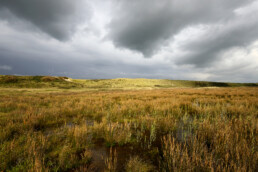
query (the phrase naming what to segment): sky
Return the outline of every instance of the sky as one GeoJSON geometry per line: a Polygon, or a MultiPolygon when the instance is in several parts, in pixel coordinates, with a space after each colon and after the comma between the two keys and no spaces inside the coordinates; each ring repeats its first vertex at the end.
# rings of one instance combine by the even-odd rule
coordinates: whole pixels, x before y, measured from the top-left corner
{"type": "Polygon", "coordinates": [[[232,82],[258,82],[258,0],[121,0],[14,0],[0,0],[0,74],[9,75],[38,75],[67,76],[72,78],[89,79],[128,78],[143,78],[193,80],[232,82]]]}

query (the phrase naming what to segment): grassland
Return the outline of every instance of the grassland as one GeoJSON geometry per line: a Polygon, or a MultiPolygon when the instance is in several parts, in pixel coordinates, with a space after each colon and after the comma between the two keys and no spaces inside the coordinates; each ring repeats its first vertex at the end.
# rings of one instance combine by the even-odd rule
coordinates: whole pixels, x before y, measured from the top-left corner
{"type": "Polygon", "coordinates": [[[73,79],[65,77],[38,76],[8,76],[0,75],[0,87],[5,88],[45,88],[69,89],[100,90],[115,90],[122,89],[120,90],[151,89],[174,88],[181,87],[179,88],[186,87],[192,87],[190,88],[199,87],[257,87],[258,83],[228,83],[218,82],[196,81],[177,80],[159,79],[130,79],[126,78],[110,79],[99,79],[91,80],[73,79]]]}
{"type": "Polygon", "coordinates": [[[24,77],[0,76],[0,171],[132,171],[240,171],[258,171],[258,129],[258,87],[251,87],[258,84],[239,84],[203,82],[184,81],[129,79],[101,80],[69,80],[63,77],[24,77]],[[205,83],[208,88],[197,84],[205,83]],[[222,88],[211,84],[216,84],[222,88]]]}

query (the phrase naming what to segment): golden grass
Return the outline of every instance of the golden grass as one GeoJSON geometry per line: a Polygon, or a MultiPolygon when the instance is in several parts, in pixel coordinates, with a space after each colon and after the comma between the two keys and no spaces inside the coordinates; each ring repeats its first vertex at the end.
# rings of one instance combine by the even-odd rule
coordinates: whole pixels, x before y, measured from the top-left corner
{"type": "Polygon", "coordinates": [[[126,165],[126,171],[129,172],[136,172],[134,171],[143,172],[149,172],[154,170],[154,167],[152,165],[145,162],[137,156],[133,157],[131,157],[128,161],[126,165]]]}
{"type": "Polygon", "coordinates": [[[16,89],[0,89],[0,171],[72,171],[89,170],[93,168],[102,171],[131,171],[138,167],[144,171],[258,171],[258,154],[257,150],[258,134],[258,88],[204,88],[200,89],[188,88],[182,88],[155,90],[99,91],[68,91],[41,89],[33,89],[33,91],[16,89]]]}

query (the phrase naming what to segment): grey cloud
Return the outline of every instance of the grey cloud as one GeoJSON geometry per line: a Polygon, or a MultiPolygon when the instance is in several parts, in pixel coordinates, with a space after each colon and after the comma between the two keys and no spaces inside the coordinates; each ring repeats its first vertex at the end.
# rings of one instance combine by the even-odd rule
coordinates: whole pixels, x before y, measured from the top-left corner
{"type": "MultiPolygon", "coordinates": [[[[257,82],[257,67],[253,66],[251,69],[248,62],[243,67],[241,63],[238,67],[233,66],[230,68],[223,68],[217,69],[215,65],[212,69],[207,69],[204,71],[200,69],[196,69],[191,67],[180,67],[178,68],[172,67],[171,63],[158,62],[154,64],[140,63],[127,63],[120,60],[112,59],[113,53],[109,54],[104,52],[101,52],[97,49],[93,51],[88,55],[94,57],[92,58],[87,57],[89,50],[80,51],[74,54],[70,52],[63,54],[61,49],[57,49],[57,53],[51,53],[46,57],[45,51],[51,51],[53,45],[49,45],[50,47],[44,49],[36,54],[30,51],[26,47],[24,52],[5,49],[0,49],[0,58],[1,64],[12,66],[12,70],[0,70],[1,74],[36,75],[43,75],[66,76],[74,78],[89,79],[126,78],[131,78],[174,79],[201,80],[197,75],[193,75],[193,73],[200,73],[209,74],[213,75],[205,80],[217,81],[236,82],[257,82]],[[101,59],[102,54],[106,54],[109,58],[101,59]],[[86,55],[82,56],[81,57],[81,53],[86,55]],[[68,58],[73,56],[73,59],[68,58]],[[63,58],[56,58],[61,57],[63,58]]],[[[20,47],[17,44],[17,49],[24,49],[24,47],[20,47]]],[[[34,44],[34,46],[41,46],[37,44],[34,44]]]]}
{"type": "Polygon", "coordinates": [[[251,11],[239,16],[234,13],[234,9],[242,7],[252,1],[234,0],[176,0],[172,1],[164,0],[133,0],[129,1],[117,0],[118,6],[108,6],[110,11],[115,9],[116,16],[109,16],[105,19],[101,18],[104,7],[97,10],[94,5],[95,1],[91,3],[95,14],[90,22],[95,22],[97,29],[109,33],[108,37],[114,42],[116,46],[144,53],[147,58],[157,53],[152,59],[143,59],[140,54],[133,53],[129,51],[122,51],[118,48],[114,47],[110,41],[103,41],[103,35],[95,34],[92,26],[85,30],[79,30],[72,40],[63,42],[45,39],[44,35],[38,35],[38,29],[54,37],[62,40],[71,36],[73,30],[80,21],[80,12],[85,17],[89,16],[87,9],[79,1],[63,0],[19,0],[14,1],[0,0],[0,74],[41,75],[63,75],[74,78],[86,78],[90,79],[103,78],[153,78],[220,81],[233,82],[257,82],[258,66],[256,58],[258,42],[249,46],[251,42],[257,40],[258,30],[257,6],[251,11]],[[199,36],[177,38],[187,28],[197,28],[204,26],[205,32],[199,36]],[[112,19],[108,27],[109,31],[105,30],[98,22],[108,22],[109,17],[112,19]],[[34,8],[38,11],[24,12],[25,8],[34,8]],[[225,53],[233,54],[231,58],[225,57],[225,53]],[[73,10],[78,7],[87,10],[73,10]],[[182,49],[183,55],[179,57],[176,53],[180,54],[182,49]],[[163,47],[167,44],[172,46],[163,47]],[[55,24],[61,26],[56,28],[55,24]],[[49,3],[44,6],[44,2],[49,3]],[[165,48],[159,52],[160,48],[165,48]],[[39,6],[43,6],[42,10],[39,6]],[[21,27],[18,29],[13,27],[21,27]],[[40,2],[40,5],[35,2],[40,2]]]}
{"type": "Polygon", "coordinates": [[[122,0],[120,1],[115,1],[114,3],[117,8],[114,18],[111,21],[109,25],[109,32],[108,37],[113,40],[114,44],[118,47],[126,48],[143,53],[145,57],[149,57],[156,53],[162,46],[166,45],[171,38],[183,29],[189,26],[201,24],[211,24],[219,22],[228,22],[234,15],[233,10],[249,3],[253,0],[248,0],[244,1],[240,0],[209,0],[211,1],[203,0],[165,0],[161,1],[153,0],[134,0],[130,1],[122,0]]]}
{"type": "Polygon", "coordinates": [[[0,70],[9,70],[7,71],[12,70],[12,67],[7,65],[0,65],[0,70]]]}
{"type": "MultiPolygon", "coordinates": [[[[77,0],[73,1],[69,0],[0,0],[0,10],[7,10],[18,18],[26,21],[37,27],[37,28],[51,36],[59,40],[65,40],[69,38],[73,33],[77,25],[90,17],[91,12],[89,6],[82,0],[77,0]]],[[[5,15],[1,15],[2,19],[9,20],[13,20],[12,16],[8,16],[6,12],[5,15]]]]}
{"type": "MultiPolygon", "coordinates": [[[[82,59],[79,57],[75,57],[72,61],[66,58],[54,60],[53,59],[55,55],[53,57],[43,58],[38,58],[44,56],[39,54],[36,59],[27,59],[27,56],[31,56],[30,53],[20,53],[18,56],[17,52],[7,52],[3,50],[0,50],[0,59],[2,63],[7,64],[14,67],[12,71],[1,71],[1,74],[10,75],[18,74],[21,75],[45,75],[62,76],[66,76],[74,78],[89,79],[97,79],[120,78],[143,78],[172,78],[172,75],[163,74],[168,72],[165,70],[171,70],[169,66],[158,65],[158,64],[153,65],[137,64],[138,65],[124,63],[120,61],[115,61],[111,59],[107,60],[102,59],[101,61],[97,58],[90,60],[86,58],[82,59]]],[[[90,55],[98,57],[98,52],[96,52],[90,55]]],[[[171,72],[173,75],[177,72],[171,72]]]]}
{"type": "Polygon", "coordinates": [[[187,56],[180,58],[175,61],[179,64],[193,64],[199,67],[203,67],[208,65],[217,60],[221,60],[223,53],[232,48],[245,48],[250,44],[258,39],[258,20],[257,18],[258,12],[257,12],[250,15],[238,17],[231,21],[226,23],[224,23],[218,26],[212,26],[208,29],[206,34],[196,40],[192,42],[187,43],[183,46],[181,48],[190,52],[187,56]]]}
{"type": "Polygon", "coordinates": [[[211,69],[207,70],[207,72],[213,74],[207,79],[213,81],[229,82],[251,82],[256,83],[258,82],[257,77],[258,70],[257,66],[255,67],[250,67],[250,65],[238,65],[236,68],[236,66],[229,68],[225,68],[221,70],[215,69],[211,69]]]}

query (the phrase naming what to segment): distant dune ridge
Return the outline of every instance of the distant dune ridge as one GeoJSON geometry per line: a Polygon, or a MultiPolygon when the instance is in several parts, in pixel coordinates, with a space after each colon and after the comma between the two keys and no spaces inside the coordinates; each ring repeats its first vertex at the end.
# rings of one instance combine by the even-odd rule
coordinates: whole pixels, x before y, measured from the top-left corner
{"type": "Polygon", "coordinates": [[[187,87],[239,87],[243,86],[252,87],[257,87],[258,83],[233,83],[219,82],[197,81],[178,80],[158,79],[146,79],[142,78],[132,79],[128,78],[106,79],[74,79],[66,77],[50,76],[22,76],[4,75],[0,75],[0,87],[27,88],[54,88],[73,89],[71,88],[78,89],[137,89],[160,89],[164,88],[187,87]]]}

